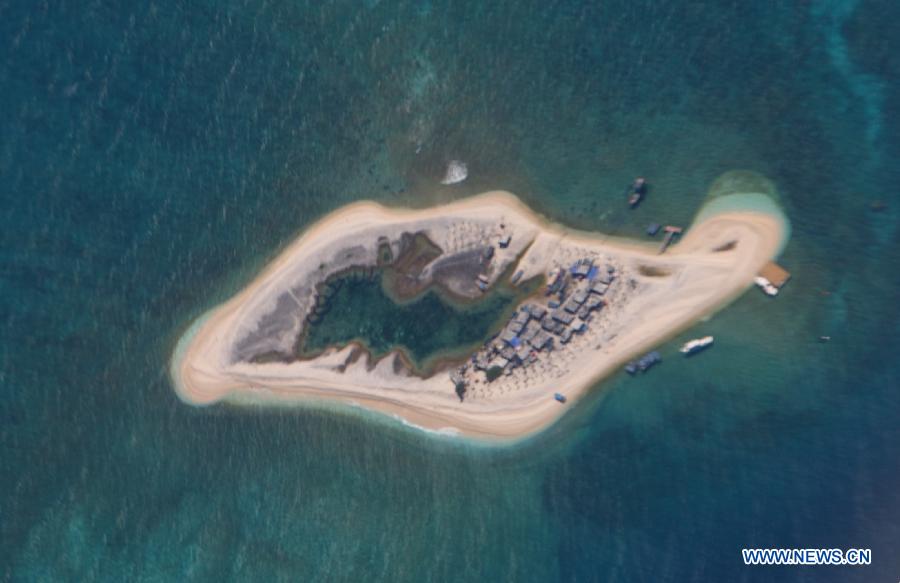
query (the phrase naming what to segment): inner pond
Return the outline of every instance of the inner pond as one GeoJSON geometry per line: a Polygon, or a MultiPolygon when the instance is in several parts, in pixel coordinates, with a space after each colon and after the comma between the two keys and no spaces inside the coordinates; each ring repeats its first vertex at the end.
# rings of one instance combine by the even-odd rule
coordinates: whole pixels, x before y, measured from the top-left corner
{"type": "Polygon", "coordinates": [[[476,301],[461,303],[432,288],[409,301],[397,302],[384,289],[382,271],[372,275],[354,274],[346,275],[329,282],[330,291],[325,308],[314,323],[309,323],[297,346],[297,355],[302,358],[309,358],[332,346],[344,346],[353,340],[362,344],[376,359],[395,349],[400,350],[418,372],[428,371],[440,360],[457,360],[463,358],[499,330],[512,315],[517,305],[536,288],[537,282],[529,282],[514,288],[503,282],[476,301]]]}

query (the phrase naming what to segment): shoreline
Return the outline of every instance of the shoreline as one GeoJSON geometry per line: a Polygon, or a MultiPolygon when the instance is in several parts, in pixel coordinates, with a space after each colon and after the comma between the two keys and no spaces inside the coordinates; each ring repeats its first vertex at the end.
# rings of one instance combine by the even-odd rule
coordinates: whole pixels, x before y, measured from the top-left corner
{"type": "MultiPolygon", "coordinates": [[[[281,252],[254,280],[229,301],[210,310],[195,320],[178,341],[169,367],[179,399],[193,405],[206,405],[222,400],[234,403],[274,406],[299,405],[340,410],[344,406],[360,408],[435,435],[472,438],[478,441],[501,442],[517,441],[533,435],[555,422],[591,387],[637,355],[664,342],[724,307],[750,287],[757,268],[778,254],[785,244],[790,225],[774,203],[772,213],[725,208],[704,215],[705,204],[683,239],[665,255],[655,255],[655,244],[568,229],[533,213],[518,198],[508,193],[490,192],[427,210],[392,209],[370,202],[354,203],[330,213],[309,227],[281,252]],[[336,232],[355,224],[391,226],[403,221],[416,223],[451,214],[467,219],[470,215],[513,216],[537,232],[524,259],[528,259],[535,241],[554,247],[567,245],[586,246],[634,262],[673,264],[687,273],[693,268],[729,286],[715,294],[689,283],[690,291],[698,289],[707,295],[692,303],[690,294],[661,317],[650,324],[625,313],[644,334],[627,331],[612,337],[612,348],[598,349],[592,358],[583,355],[581,364],[565,380],[563,391],[571,405],[561,406],[541,390],[522,390],[522,395],[460,403],[454,394],[446,392],[447,378],[391,378],[387,369],[393,365],[393,351],[372,364],[364,354],[362,366],[373,366],[367,375],[356,371],[344,376],[292,366],[255,366],[223,360],[223,349],[233,343],[241,315],[246,315],[248,302],[256,296],[273,293],[279,278],[298,256],[302,257],[308,244],[334,242],[336,232]],[[709,237],[720,236],[720,230],[751,240],[755,248],[742,252],[734,277],[719,258],[700,254],[709,237]]],[[[315,366],[335,365],[350,346],[323,356],[315,366]]],[[[769,199],[769,194],[752,195],[749,200],[769,199]]],[[[540,378],[538,385],[554,385],[556,381],[540,378]]],[[[650,301],[645,308],[655,309],[650,301]]]]}

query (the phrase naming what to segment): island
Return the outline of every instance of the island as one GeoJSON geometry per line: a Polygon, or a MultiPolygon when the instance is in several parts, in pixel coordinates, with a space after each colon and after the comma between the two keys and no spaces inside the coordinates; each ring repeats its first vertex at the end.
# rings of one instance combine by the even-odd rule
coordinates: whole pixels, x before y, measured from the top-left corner
{"type": "Polygon", "coordinates": [[[169,369],[178,395],[185,402],[199,406],[219,402],[366,409],[432,432],[505,442],[529,436],[552,424],[604,377],[728,304],[748,289],[761,269],[781,252],[789,235],[789,223],[775,200],[776,192],[770,181],[750,172],[731,172],[717,180],[691,226],[679,237],[679,229],[668,230],[665,243],[629,240],[566,228],[537,214],[511,193],[494,191],[422,210],[389,208],[373,202],[358,202],[338,209],[309,227],[236,296],[197,319],[179,340],[169,369]],[[466,352],[417,364],[400,348],[377,356],[362,342],[350,341],[312,351],[304,348],[304,338],[323,316],[335,283],[346,277],[376,277],[388,295],[401,304],[434,290],[455,303],[476,305],[502,286],[519,291],[510,309],[479,344],[466,352]]]}

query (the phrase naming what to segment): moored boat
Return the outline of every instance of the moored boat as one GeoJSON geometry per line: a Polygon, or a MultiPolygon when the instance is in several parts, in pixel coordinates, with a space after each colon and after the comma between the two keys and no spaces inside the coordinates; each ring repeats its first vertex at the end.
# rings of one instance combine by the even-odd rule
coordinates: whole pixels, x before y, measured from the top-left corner
{"type": "Polygon", "coordinates": [[[647,185],[645,179],[641,177],[635,179],[630,188],[630,192],[628,198],[628,203],[631,208],[635,208],[641,201],[646,191],[647,185]]]}
{"type": "Polygon", "coordinates": [[[761,276],[754,277],[754,283],[764,291],[768,295],[773,297],[777,295],[779,290],[767,279],[761,276]]]}
{"type": "Polygon", "coordinates": [[[650,368],[656,364],[660,363],[662,360],[660,353],[657,351],[653,351],[638,359],[636,362],[638,369],[642,372],[646,372],[650,368]]]}
{"type": "Polygon", "coordinates": [[[662,360],[660,353],[657,351],[653,351],[632,362],[630,362],[626,365],[625,369],[628,374],[633,375],[639,371],[643,373],[656,364],[660,363],[662,360]]]}
{"type": "Polygon", "coordinates": [[[567,399],[566,399],[565,395],[562,394],[558,392],[554,394],[554,399],[559,402],[561,403],[565,403],[567,399]]]}

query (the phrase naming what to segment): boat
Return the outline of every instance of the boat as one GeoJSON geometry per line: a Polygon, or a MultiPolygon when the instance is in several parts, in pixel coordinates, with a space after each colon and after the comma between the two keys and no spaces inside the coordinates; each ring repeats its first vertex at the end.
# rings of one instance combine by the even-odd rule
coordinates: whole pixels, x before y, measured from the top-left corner
{"type": "Polygon", "coordinates": [[[754,277],[754,283],[764,291],[768,295],[773,297],[777,295],[779,290],[766,278],[761,276],[754,277]]]}
{"type": "Polygon", "coordinates": [[[680,349],[681,353],[689,356],[703,350],[713,344],[714,340],[714,336],[707,336],[700,338],[691,340],[685,343],[680,349]]]}
{"type": "Polygon", "coordinates": [[[566,403],[566,397],[562,394],[558,392],[554,394],[554,399],[559,402],[562,403],[566,403]]]}
{"type": "Polygon", "coordinates": [[[626,365],[625,370],[628,374],[633,375],[639,371],[643,373],[645,372],[654,365],[662,361],[661,354],[657,351],[653,351],[634,361],[630,362],[626,365]]]}
{"type": "Polygon", "coordinates": [[[636,364],[638,368],[641,372],[645,372],[654,365],[662,361],[660,353],[656,351],[654,351],[647,354],[638,360],[636,364]]]}
{"type": "Polygon", "coordinates": [[[635,208],[641,201],[646,191],[647,185],[645,179],[641,177],[635,179],[630,188],[630,193],[628,197],[628,203],[631,208],[635,208]]]}

